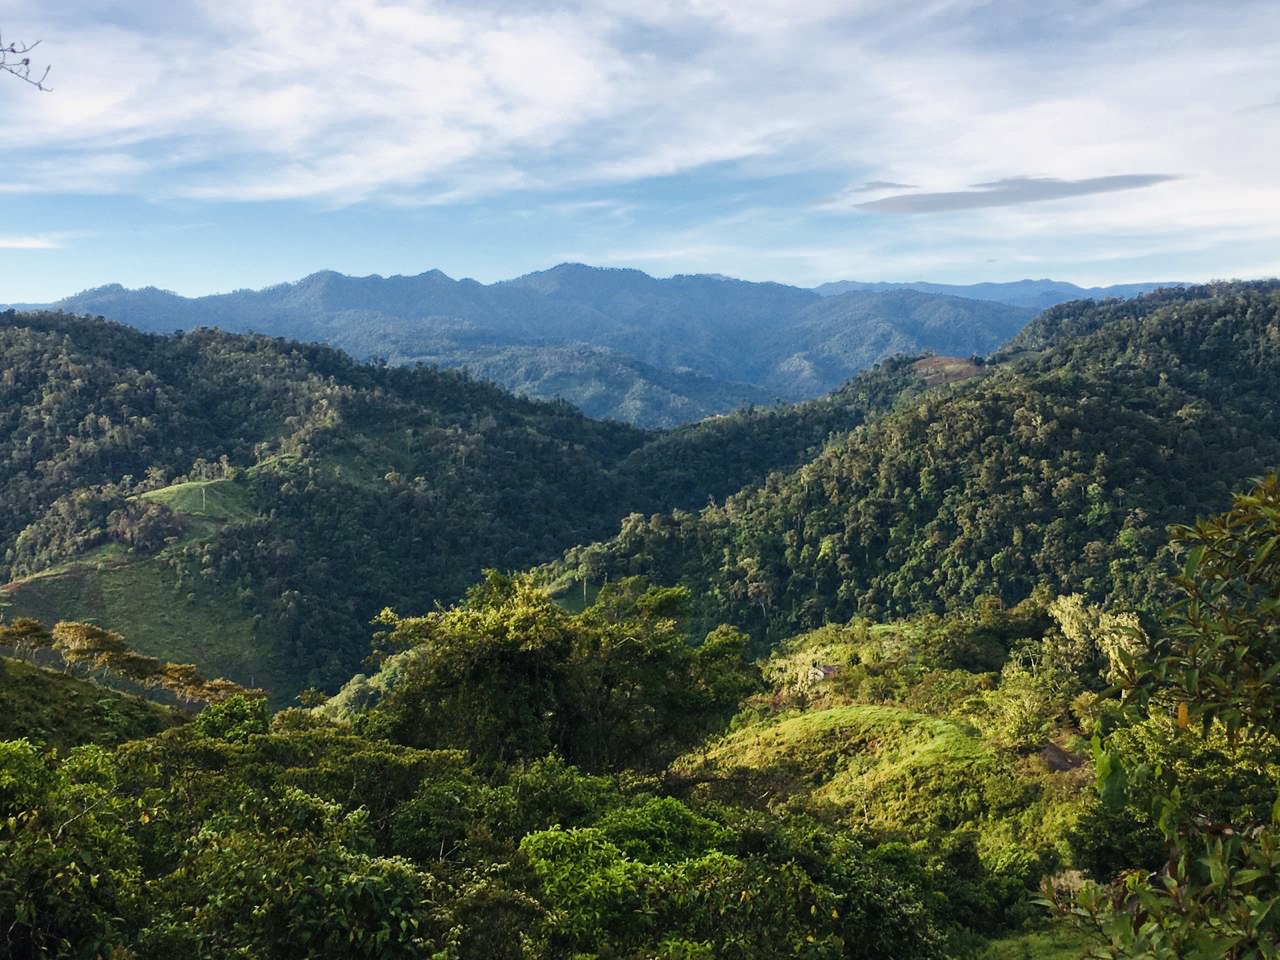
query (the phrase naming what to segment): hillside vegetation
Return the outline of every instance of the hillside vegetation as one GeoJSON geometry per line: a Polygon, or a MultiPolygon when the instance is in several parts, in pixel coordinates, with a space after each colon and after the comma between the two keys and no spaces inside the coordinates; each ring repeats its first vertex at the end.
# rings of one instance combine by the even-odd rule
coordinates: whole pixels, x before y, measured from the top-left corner
{"type": "Polygon", "coordinates": [[[95,620],[122,632],[142,653],[199,665],[286,700],[304,686],[335,687],[357,670],[368,651],[371,618],[385,606],[420,608],[457,599],[485,567],[517,569],[550,559],[570,545],[604,536],[629,510],[689,509],[782,467],[799,464],[832,433],[851,428],[920,384],[909,370],[875,372],[836,395],[793,408],[755,407],[660,436],[586,419],[566,405],[526,402],[454,372],[358,365],[329,348],[209,331],[160,338],[103,321],[54,314],[4,315],[0,328],[0,418],[0,580],[15,613],[45,620],[95,620]]]}
{"type": "Polygon", "coordinates": [[[1280,487],[1274,477],[1238,498],[1231,513],[1177,533],[1192,557],[1177,587],[1189,602],[1150,622],[1044,592],[1009,610],[988,599],[967,610],[884,623],[855,620],[791,638],[756,673],[742,633],[725,626],[693,644],[685,590],[613,582],[579,615],[559,608],[527,578],[490,575],[459,606],[416,617],[383,616],[389,655],[377,677],[359,679],[327,706],[269,714],[262,702],[237,698],[207,708],[186,726],[111,749],[84,747],[61,759],[25,739],[0,743],[0,903],[14,956],[252,956],[522,958],[869,958],[1024,957],[1255,957],[1274,941],[1274,827],[1258,819],[1274,804],[1279,763],[1274,691],[1247,680],[1274,666],[1276,571],[1280,487]],[[1076,933],[1037,929],[1036,886],[1052,899],[1070,898],[1084,926],[1076,933]],[[1186,845],[1174,890],[1147,877],[1186,845]],[[1242,840],[1214,837],[1223,823],[1248,826],[1242,840]],[[1092,732],[1101,794],[1083,750],[1092,732]],[[1160,772],[1116,784],[1124,770],[1160,772]],[[1150,908],[1126,910],[1126,890],[1150,908]],[[1211,621],[1197,618],[1200,603],[1215,605],[1211,621]]]}
{"type": "Polygon", "coordinates": [[[1169,290],[1137,301],[1055,306],[996,356],[893,358],[816,402],[743,411],[659,435],[584,419],[566,405],[520,401],[454,373],[357,365],[329,349],[206,331],[164,338],[65,315],[5,316],[3,471],[6,585],[0,638],[24,657],[61,653],[65,674],[0,660],[0,866],[0,951],[16,958],[421,958],[425,960],[979,960],[1268,960],[1280,942],[1280,543],[1279,282],[1169,290]],[[247,651],[285,695],[321,680],[286,710],[229,683],[134,651],[112,624],[59,621],[48,631],[17,615],[38,596],[49,612],[79,602],[133,622],[157,643],[199,621],[182,650],[247,651]],[[113,674],[206,706],[183,723],[95,684],[113,674]]]}
{"type": "MultiPolygon", "coordinates": [[[[1,329],[0,553],[10,578],[36,577],[7,591],[18,612],[48,613],[107,616],[143,627],[146,648],[166,643],[156,632],[212,621],[238,636],[207,637],[215,649],[238,645],[241,656],[260,661],[267,681],[281,690],[342,681],[367,652],[368,619],[387,602],[425,604],[457,596],[485,565],[520,566],[598,531],[627,487],[613,468],[646,437],[621,425],[589,422],[567,406],[528,403],[454,373],[359,366],[328,348],[204,331],[168,338],[144,335],[122,326],[52,314],[6,315],[1,329]]],[[[231,652],[215,655],[229,665],[231,652]]]]}
{"type": "Polygon", "coordinates": [[[175,711],[134,695],[120,693],[84,679],[67,676],[15,658],[0,656],[0,741],[26,739],[63,749],[89,743],[111,745],[154,735],[179,724],[183,718],[175,711]]]}
{"type": "Polygon", "coordinates": [[[1124,605],[1157,606],[1162,600],[1159,563],[1167,524],[1225,504],[1230,490],[1280,464],[1280,291],[1274,283],[1169,291],[1128,302],[1067,304],[1049,311],[989,364],[984,375],[942,385],[844,434],[835,436],[813,460],[790,472],[779,472],[693,515],[682,513],[632,514],[609,542],[573,549],[545,575],[562,586],[636,574],[691,588],[703,623],[731,622],[750,629],[760,644],[830,620],[944,610],[988,594],[1013,605],[1038,586],[1124,605]]]}

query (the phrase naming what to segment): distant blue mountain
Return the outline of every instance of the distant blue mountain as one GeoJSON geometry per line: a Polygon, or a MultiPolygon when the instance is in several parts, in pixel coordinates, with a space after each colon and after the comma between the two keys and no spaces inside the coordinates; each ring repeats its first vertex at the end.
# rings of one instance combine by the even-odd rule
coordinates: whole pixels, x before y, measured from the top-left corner
{"type": "Polygon", "coordinates": [[[822,284],[813,290],[823,296],[832,296],[854,291],[913,290],[919,292],[998,302],[1010,305],[1042,310],[1063,302],[1085,299],[1129,298],[1164,287],[1188,286],[1181,282],[1142,283],[1083,288],[1072,283],[1047,279],[1034,280],[1026,279],[1012,282],[963,285],[940,284],[920,281],[902,283],[878,282],[839,281],[822,284]]]}
{"type": "Polygon", "coordinates": [[[116,284],[86,291],[48,306],[70,312],[96,314],[154,332],[210,326],[329,343],[360,359],[382,358],[393,364],[423,363],[466,368],[512,390],[540,398],[560,397],[591,414],[649,426],[674,425],[750,404],[806,399],[823,394],[885,357],[908,352],[967,356],[992,352],[1016,334],[1043,305],[1077,297],[1128,294],[1151,289],[1155,284],[1088,290],[1051,280],[955,287],[936,284],[828,284],[816,290],[709,275],[681,275],[660,280],[635,269],[604,269],[570,263],[495,284],[453,279],[436,269],[415,276],[349,277],[329,270],[261,290],[188,298],[154,288],[130,290],[116,284]]]}

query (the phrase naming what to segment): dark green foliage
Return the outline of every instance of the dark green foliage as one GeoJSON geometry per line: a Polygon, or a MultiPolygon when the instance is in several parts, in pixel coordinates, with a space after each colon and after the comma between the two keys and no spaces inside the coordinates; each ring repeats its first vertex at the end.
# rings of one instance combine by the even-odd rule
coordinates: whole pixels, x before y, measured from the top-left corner
{"type": "Polygon", "coordinates": [[[693,647],[681,627],[689,596],[681,589],[654,589],[634,579],[602,588],[594,604],[580,615],[571,615],[525,578],[507,578],[491,571],[458,608],[413,619],[384,614],[389,645],[410,648],[392,659],[372,681],[360,679],[334,701],[333,712],[360,708],[367,685],[384,693],[374,707],[356,718],[364,729],[416,747],[465,749],[484,764],[528,760],[556,750],[572,762],[597,770],[659,765],[732,713],[743,697],[757,689],[756,671],[745,661],[746,636],[727,628],[712,633],[701,646],[693,647]]]}
{"type": "Polygon", "coordinates": [[[1252,960],[1274,957],[1280,940],[1280,803],[1276,787],[1280,773],[1280,712],[1273,682],[1280,670],[1277,641],[1280,636],[1280,561],[1274,556],[1280,540],[1280,484],[1274,473],[1234,499],[1229,512],[1174,531],[1176,543],[1185,550],[1184,570],[1177,583],[1182,596],[1149,644],[1124,658],[1122,677],[1129,717],[1138,723],[1094,740],[1102,802],[1117,810],[1127,804],[1156,826],[1166,843],[1167,861],[1156,875],[1136,870],[1114,884],[1117,892],[1086,886],[1073,911],[1093,921],[1109,940],[1104,956],[1252,960]],[[1126,897],[1134,908],[1119,907],[1126,897]]]}
{"type": "Polygon", "coordinates": [[[93,958],[111,954],[112,948],[125,943],[144,906],[139,897],[137,840],[122,826],[137,815],[137,802],[122,794],[117,767],[109,755],[97,747],[81,747],[61,763],[54,762],[25,740],[0,741],[0,916],[4,922],[4,954],[17,960],[41,957],[93,958]]]}
{"type": "Polygon", "coordinates": [[[33,574],[93,549],[100,573],[136,595],[109,619],[90,568],[66,578],[66,591],[53,590],[54,580],[27,585],[12,594],[21,612],[110,623],[148,653],[170,659],[168,634],[198,637],[180,657],[193,660],[198,648],[216,652],[217,663],[198,666],[271,688],[278,704],[306,685],[333,689],[355,671],[367,650],[369,619],[383,606],[418,607],[457,599],[485,565],[516,569],[546,560],[571,544],[601,537],[631,509],[687,508],[732,491],[773,468],[797,464],[828,436],[865,420],[920,383],[906,364],[895,364],[828,398],[795,408],[748,410],[662,437],[584,419],[564,404],[531,404],[455,373],[356,365],[330,349],[204,330],[168,338],[143,335],[114,324],[53,314],[6,315],[0,327],[0,551],[0,576],[33,574]],[[232,636],[210,636],[214,610],[231,621],[232,636]],[[135,576],[111,572],[152,553],[152,564],[135,576]],[[117,620],[134,609],[147,613],[136,623],[117,620]],[[160,613],[180,624],[167,630],[156,621],[160,613]]]}
{"type": "MultiPolygon", "coordinates": [[[[844,434],[925,390],[925,383],[911,360],[896,356],[863,373],[824,397],[799,404],[748,408],[659,434],[627,456],[621,469],[634,478],[661,478],[661,493],[686,509],[704,506],[708,498],[722,499],[763,478],[769,471],[793,469],[817,454],[830,436],[844,434]]],[[[662,507],[652,495],[645,496],[642,484],[636,483],[638,497],[629,502],[630,509],[647,514],[662,507]]],[[[676,511],[668,521],[678,529],[691,519],[687,513],[676,511]]]]}
{"type": "Polygon", "coordinates": [[[282,700],[306,683],[335,685],[352,672],[367,648],[367,621],[384,603],[456,598],[484,565],[526,566],[617,521],[627,483],[611,471],[645,436],[636,430],[587,421],[565,405],[527,403],[454,373],[359,366],[330,349],[208,331],[167,338],[143,335],[114,324],[53,314],[5,314],[0,327],[0,535],[1,575],[30,573],[104,543],[118,543],[140,555],[161,549],[177,595],[219,602],[231,595],[258,617],[270,669],[282,700]],[[139,497],[178,477],[225,480],[244,488],[239,512],[206,516],[186,500],[182,519],[162,500],[139,497]]]}
{"type": "Polygon", "coordinates": [[[430,916],[435,885],[405,860],[369,855],[362,810],[341,816],[339,806],[294,789],[247,804],[184,842],[174,870],[148,886],[154,919],[137,940],[141,956],[224,957],[249,949],[254,956],[284,960],[296,957],[428,957],[432,951],[430,916]],[[195,888],[202,892],[198,901],[190,895],[195,888]]]}
{"type": "MultiPolygon", "coordinates": [[[[22,740],[0,744],[0,912],[12,956],[220,957],[687,958],[958,956],[1031,917],[1027,889],[1070,868],[1139,871],[1075,903],[1101,920],[1115,956],[1264,958],[1276,944],[1276,623],[1280,485],[1272,477],[1236,499],[1231,513],[1177,531],[1183,601],[1163,622],[1096,601],[1158,597],[1157,528],[1276,453],[1277,290],[1240,285],[1060,311],[1018,353],[986,374],[967,364],[891,362],[829,401],[791,410],[755,411],[660,439],[584,422],[562,408],[521,404],[448,374],[356,367],[327,351],[209,333],[143,343],[162,372],[238,351],[291,368],[296,414],[251,391],[274,440],[242,461],[184,439],[186,484],[125,480],[112,454],[83,487],[72,467],[0,474],[9,491],[42,491],[22,549],[51,558],[98,530],[113,559],[152,551],[190,592],[213,598],[232,585],[277,638],[273,654],[322,677],[356,655],[357,621],[375,598],[416,605],[455,589],[463,602],[420,617],[382,616],[381,667],[317,709],[280,712],[236,696],[158,737],[59,756],[22,740]],[[576,535],[625,508],[610,497],[689,496],[721,455],[759,436],[765,462],[795,462],[826,432],[834,435],[815,461],[705,511],[628,517],[614,543],[577,551],[563,572],[580,578],[561,607],[527,577],[488,573],[478,583],[419,549],[426,533],[470,560],[500,550],[524,563],[554,542],[556,522],[576,535]],[[761,673],[746,661],[748,635],[773,640],[801,622],[815,628],[780,645],[761,673]],[[938,608],[904,621],[873,623],[868,610],[938,608]],[[679,571],[686,585],[654,587],[633,570],[679,571]],[[1096,733],[1100,800],[1081,744],[1096,733]],[[523,516],[543,541],[512,539],[523,516]]],[[[67,621],[50,633],[16,619],[0,635],[27,656],[53,644],[91,671],[129,656],[114,631],[67,621]]],[[[112,327],[46,317],[58,344],[100,335],[102,362],[114,363],[112,327]]],[[[755,469],[746,456],[721,471],[735,479],[755,469]]],[[[90,379],[100,355],[86,349],[78,362],[90,379]]],[[[45,459],[86,454],[72,442],[45,459]]]]}
{"type": "Polygon", "coordinates": [[[24,738],[36,743],[63,748],[90,743],[107,745],[155,734],[180,722],[180,716],[174,711],[132,695],[119,693],[92,682],[67,676],[15,659],[0,656],[0,740],[24,738]]]}
{"type": "Polygon", "coordinates": [[[567,956],[584,949],[609,957],[883,957],[921,958],[942,956],[941,937],[922,898],[934,892],[900,880],[900,864],[876,859],[848,837],[812,827],[806,832],[786,823],[756,819],[743,823],[745,830],[717,823],[670,799],[616,811],[590,827],[531,834],[521,843],[554,910],[545,926],[548,957],[567,956]],[[769,842],[763,846],[755,832],[763,828],[769,842]]]}
{"type": "Polygon", "coordinates": [[[1280,656],[1276,653],[1280,643],[1280,481],[1273,472],[1250,491],[1235,495],[1231,510],[1217,518],[1173,530],[1174,543],[1187,551],[1182,575],[1176,581],[1184,595],[1175,609],[1177,620],[1154,650],[1163,697],[1195,704],[1198,723],[1204,731],[1219,722],[1232,742],[1241,734],[1269,738],[1280,735],[1280,656]]]}
{"type": "Polygon", "coordinates": [[[242,696],[234,696],[223,702],[210,705],[200,712],[194,720],[192,726],[203,735],[232,742],[245,742],[252,734],[265,734],[268,729],[270,714],[265,700],[258,698],[253,699],[242,696]]]}
{"type": "MultiPolygon", "coordinates": [[[[704,956],[941,957],[937,889],[908,853],[881,857],[842,833],[718,807],[701,810],[675,799],[636,791],[617,778],[588,777],[552,758],[483,778],[457,754],[416,751],[364,739],[295,710],[245,740],[206,736],[199,724],[110,753],[84,750],[61,762],[22,741],[0,744],[0,904],[6,919],[9,957],[116,955],[143,958],[416,956],[484,960],[496,957],[568,957],[585,949],[601,957],[704,956]]],[[[224,706],[207,726],[232,713],[224,706]]]]}

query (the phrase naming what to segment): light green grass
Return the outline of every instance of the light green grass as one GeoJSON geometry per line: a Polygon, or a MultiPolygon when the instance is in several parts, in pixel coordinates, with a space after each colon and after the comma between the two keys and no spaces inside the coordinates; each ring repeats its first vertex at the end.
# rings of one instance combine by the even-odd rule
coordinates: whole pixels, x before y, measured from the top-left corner
{"type": "MultiPolygon", "coordinates": [[[[321,447],[309,457],[309,467],[359,489],[381,494],[387,490],[386,475],[393,470],[410,480],[423,469],[412,453],[413,437],[403,428],[379,430],[366,428],[344,432],[340,438],[326,437],[321,447]]],[[[295,454],[278,454],[264,460],[249,470],[250,475],[266,473],[289,473],[299,461],[295,454]]]]}
{"type": "Polygon", "coordinates": [[[243,484],[229,478],[203,481],[187,481],[141,494],[142,499],[163,504],[176,514],[223,522],[247,518],[253,514],[249,489],[243,484]]]}
{"type": "Polygon", "coordinates": [[[1019,933],[991,942],[986,952],[980,955],[983,960],[1080,960],[1087,955],[1094,942],[1082,932],[1064,925],[1046,929],[1019,933]]]}
{"type": "Polygon", "coordinates": [[[246,685],[271,685],[273,673],[259,655],[253,618],[243,612],[231,591],[204,586],[194,599],[175,589],[174,573],[163,557],[128,559],[116,551],[54,567],[34,577],[6,585],[2,593],[9,617],[32,616],[50,625],[60,620],[87,620],[120,633],[137,652],[174,662],[193,663],[207,676],[224,676],[246,685]]]}
{"type": "MultiPolygon", "coordinates": [[[[49,626],[61,620],[87,620],[122,634],[133,650],[171,662],[192,663],[207,677],[223,676],[248,686],[273,686],[277,677],[258,652],[264,648],[251,616],[244,613],[232,590],[213,584],[201,584],[197,593],[176,588],[175,573],[164,554],[145,558],[115,543],[95,548],[76,560],[60,564],[0,588],[0,600],[8,604],[7,616],[33,616],[49,626]]],[[[201,540],[225,523],[253,516],[252,493],[247,483],[229,479],[181,482],[142,494],[140,499],[163,504],[186,520],[188,528],[182,543],[201,540]]]]}
{"type": "Polygon", "coordinates": [[[965,818],[974,799],[967,788],[983,777],[994,761],[992,751],[968,726],[887,705],[852,705],[770,718],[748,725],[679,760],[673,769],[676,774],[701,779],[710,777],[745,786],[761,796],[798,797],[808,803],[841,811],[848,819],[889,829],[913,822],[943,825],[965,818]]]}

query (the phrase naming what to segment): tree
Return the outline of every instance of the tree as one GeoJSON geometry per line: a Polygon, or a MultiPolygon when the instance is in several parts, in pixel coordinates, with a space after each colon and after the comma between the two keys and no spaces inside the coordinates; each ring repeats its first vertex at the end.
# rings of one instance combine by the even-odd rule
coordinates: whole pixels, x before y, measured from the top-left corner
{"type": "Polygon", "coordinates": [[[34,77],[32,75],[32,64],[29,54],[41,41],[28,44],[20,41],[11,41],[6,45],[0,36],[0,72],[5,72],[13,75],[42,91],[48,92],[52,89],[45,84],[51,68],[47,65],[43,72],[34,77]]]}
{"type": "Polygon", "coordinates": [[[1132,871],[1107,888],[1086,885],[1073,911],[1095,922],[1108,942],[1096,955],[1116,958],[1258,960],[1277,957],[1280,925],[1280,801],[1276,796],[1275,759],[1280,743],[1280,571],[1280,483],[1274,473],[1246,493],[1236,495],[1228,513],[1173,530],[1173,541],[1187,551],[1183,574],[1175,581],[1183,596],[1145,657],[1119,652],[1127,704],[1138,725],[1162,724],[1163,748],[1153,757],[1136,757],[1115,745],[1125,741],[1125,729],[1096,742],[1097,772],[1103,799],[1114,805],[1142,796],[1167,843],[1168,861],[1158,872],[1132,871]],[[1229,761],[1224,778],[1250,777],[1265,799],[1231,810],[1221,797],[1233,793],[1221,779],[1213,790],[1195,789],[1183,756],[1207,756],[1209,746],[1229,761]]]}
{"type": "Polygon", "coordinates": [[[11,646],[18,657],[34,659],[37,650],[50,648],[54,642],[52,636],[39,621],[28,617],[21,617],[9,624],[0,624],[0,646],[11,646]]]}
{"type": "Polygon", "coordinates": [[[640,578],[625,578],[602,587],[593,605],[577,616],[560,607],[527,577],[508,577],[490,570],[459,606],[418,617],[400,617],[386,610],[379,620],[390,629],[380,642],[409,649],[385,661],[381,681],[390,689],[364,721],[409,747],[465,749],[483,763],[531,760],[555,751],[590,770],[661,767],[682,748],[729,717],[743,696],[758,689],[758,672],[746,659],[747,635],[724,627],[711,633],[701,647],[693,646],[681,627],[690,598],[685,588],[653,588],[640,578]]]}
{"type": "Polygon", "coordinates": [[[113,657],[127,652],[127,644],[121,635],[92,624],[72,621],[61,621],[52,628],[53,647],[60,655],[69,669],[84,663],[92,670],[107,668],[113,657]]]}

